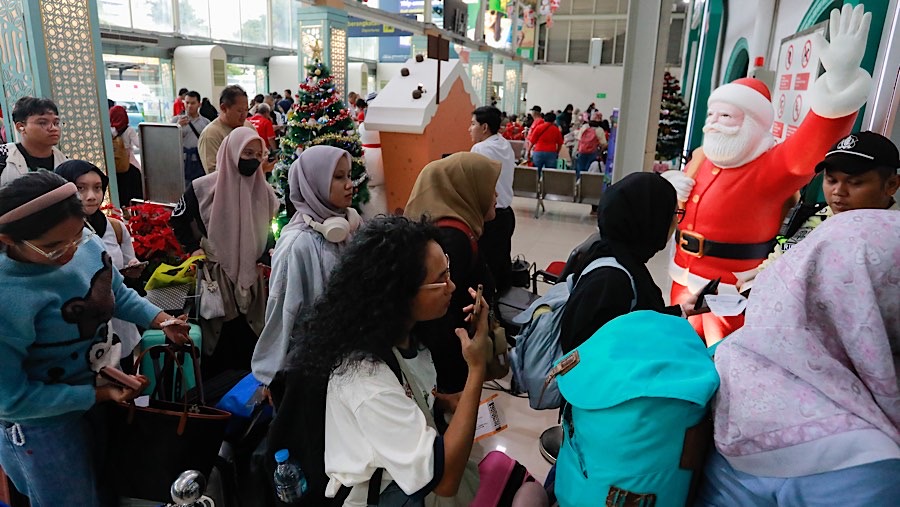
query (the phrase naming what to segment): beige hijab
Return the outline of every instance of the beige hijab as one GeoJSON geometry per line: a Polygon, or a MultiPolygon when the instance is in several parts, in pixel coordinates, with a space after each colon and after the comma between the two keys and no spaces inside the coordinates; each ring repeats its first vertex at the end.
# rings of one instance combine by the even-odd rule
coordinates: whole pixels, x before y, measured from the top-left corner
{"type": "Polygon", "coordinates": [[[202,220],[207,230],[208,238],[216,259],[224,272],[235,286],[236,292],[249,289],[257,280],[257,262],[264,252],[272,220],[279,207],[279,203],[261,168],[249,177],[241,176],[237,167],[241,152],[253,140],[263,141],[252,128],[237,127],[224,139],[217,153],[217,171],[194,181],[193,185],[198,201],[202,220]]]}
{"type": "Polygon", "coordinates": [[[484,217],[493,205],[496,183],[500,174],[501,164],[476,153],[466,152],[459,152],[442,159],[434,161],[425,166],[418,177],[405,210],[405,216],[415,219],[426,213],[434,220],[445,218],[454,218],[465,222],[476,236],[480,237],[483,231],[484,217]]]}

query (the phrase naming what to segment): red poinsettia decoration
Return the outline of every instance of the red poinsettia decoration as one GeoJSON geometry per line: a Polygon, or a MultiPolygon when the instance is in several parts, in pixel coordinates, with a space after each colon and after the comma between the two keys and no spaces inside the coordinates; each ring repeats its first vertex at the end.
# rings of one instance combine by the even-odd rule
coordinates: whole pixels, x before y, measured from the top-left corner
{"type": "Polygon", "coordinates": [[[164,206],[147,203],[128,208],[131,216],[128,220],[127,225],[132,237],[136,256],[143,261],[148,261],[174,259],[183,260],[186,256],[168,223],[171,216],[171,210],[164,206]]]}

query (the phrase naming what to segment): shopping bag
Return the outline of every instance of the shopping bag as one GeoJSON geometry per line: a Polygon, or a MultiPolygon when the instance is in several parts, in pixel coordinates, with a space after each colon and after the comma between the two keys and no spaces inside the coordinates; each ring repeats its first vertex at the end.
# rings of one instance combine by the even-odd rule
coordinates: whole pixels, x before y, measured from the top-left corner
{"type": "Polygon", "coordinates": [[[195,283],[196,277],[193,270],[195,263],[205,259],[204,255],[189,258],[176,267],[163,263],[156,268],[145,286],[146,299],[162,310],[180,314],[185,306],[185,301],[195,283]]]}
{"type": "Polygon", "coordinates": [[[191,345],[165,346],[147,348],[136,359],[135,368],[139,369],[143,355],[157,348],[164,348],[183,377],[184,369],[175,351],[187,349],[194,360],[195,376],[201,396],[200,403],[189,406],[186,395],[181,402],[169,402],[158,400],[152,394],[149,406],[139,407],[132,402],[113,404],[111,408],[108,483],[114,485],[118,496],[163,502],[170,501],[170,485],[184,470],[198,470],[208,478],[221,446],[230,413],[205,405],[196,348],[191,345]]]}

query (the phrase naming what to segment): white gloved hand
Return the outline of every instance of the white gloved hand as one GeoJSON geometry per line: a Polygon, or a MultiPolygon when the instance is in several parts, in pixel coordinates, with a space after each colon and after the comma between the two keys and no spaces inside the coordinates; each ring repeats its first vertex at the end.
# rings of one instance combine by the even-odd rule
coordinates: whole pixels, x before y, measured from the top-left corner
{"type": "Polygon", "coordinates": [[[687,200],[696,182],[680,170],[670,170],[661,173],[661,176],[672,184],[676,191],[678,201],[683,202],[687,200]]]}
{"type": "Polygon", "coordinates": [[[871,13],[864,12],[864,7],[860,4],[854,8],[849,4],[844,4],[840,12],[836,9],[832,10],[829,23],[830,43],[819,33],[812,34],[811,39],[815,53],[820,57],[825,73],[816,80],[810,95],[810,108],[821,116],[828,118],[837,118],[855,112],[865,103],[871,84],[871,76],[864,70],[859,67],[865,52],[871,19],[871,13]]]}

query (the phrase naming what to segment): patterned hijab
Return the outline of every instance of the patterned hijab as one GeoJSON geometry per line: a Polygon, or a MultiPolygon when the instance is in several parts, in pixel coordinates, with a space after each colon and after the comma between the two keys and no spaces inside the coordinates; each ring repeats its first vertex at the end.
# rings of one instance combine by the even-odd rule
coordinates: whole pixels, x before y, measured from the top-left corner
{"type": "Polygon", "coordinates": [[[855,430],[876,429],[900,445],[900,389],[897,372],[900,342],[900,213],[895,211],[861,210],[844,212],[826,221],[757,277],[743,327],[726,339],[716,351],[715,362],[722,381],[715,408],[715,444],[724,456],[740,457],[780,449],[855,430]]]}
{"type": "Polygon", "coordinates": [[[238,172],[238,163],[242,151],[250,142],[262,140],[253,129],[246,127],[237,127],[224,139],[217,153],[217,171],[209,175],[196,179],[192,184],[198,200],[201,216],[208,233],[208,239],[218,262],[230,280],[240,289],[249,289],[257,279],[257,261],[264,252],[272,220],[279,207],[279,203],[261,168],[247,178],[238,172]]]}
{"type": "Polygon", "coordinates": [[[480,237],[483,231],[484,217],[493,205],[496,185],[502,164],[475,153],[467,152],[459,152],[426,165],[418,176],[405,210],[405,216],[417,219],[426,213],[434,220],[445,218],[454,218],[466,223],[476,236],[480,237]]]}

